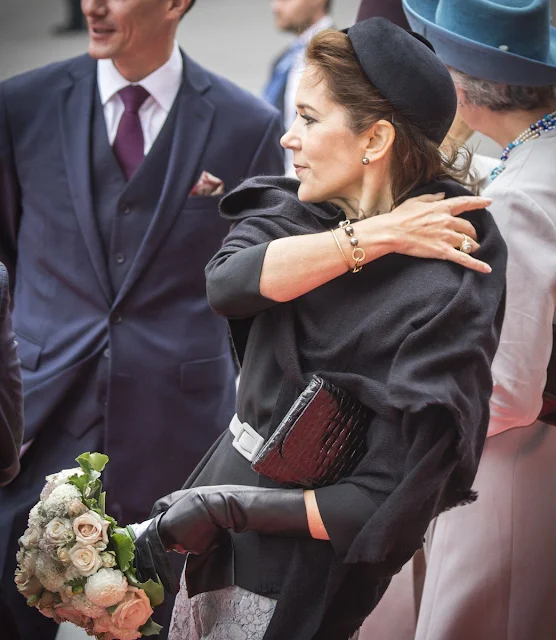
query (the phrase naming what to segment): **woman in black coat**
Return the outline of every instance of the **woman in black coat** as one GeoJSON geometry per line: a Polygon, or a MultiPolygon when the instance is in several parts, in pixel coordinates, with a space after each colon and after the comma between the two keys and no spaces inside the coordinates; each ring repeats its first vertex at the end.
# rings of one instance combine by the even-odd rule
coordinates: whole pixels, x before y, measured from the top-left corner
{"type": "MultiPolygon", "coordinates": [[[[299,182],[280,178],[253,178],[223,200],[222,212],[234,225],[222,248],[207,267],[207,291],[212,308],[230,320],[233,341],[242,366],[237,408],[230,432],[223,434],[182,489],[155,504],[155,518],[138,541],[139,568],[146,576],[151,568],[164,575],[164,548],[189,552],[182,591],[177,598],[169,637],[173,640],[215,640],[222,638],[253,640],[346,640],[353,636],[386,589],[390,578],[419,547],[430,519],[443,510],[474,499],[471,488],[486,433],[491,380],[490,365],[497,346],[503,314],[506,248],[489,213],[483,210],[447,220],[432,204],[428,217],[409,212],[418,196],[433,203],[440,193],[463,198],[456,201],[464,210],[477,208],[453,166],[438,150],[457,109],[451,77],[425,42],[380,18],[358,23],[346,33],[331,31],[317,35],[308,48],[308,65],[297,97],[298,119],[282,143],[293,151],[299,182]],[[286,488],[256,473],[249,463],[251,444],[268,440],[315,373],[367,406],[366,452],[355,468],[332,484],[312,490],[286,488]],[[428,230],[443,252],[423,252],[423,244],[414,244],[415,229],[428,230]],[[477,249],[477,257],[493,266],[491,272],[465,253],[477,249]],[[441,256],[449,260],[417,259],[441,256]]],[[[302,464],[320,454],[306,446],[295,452],[302,464]]]]}

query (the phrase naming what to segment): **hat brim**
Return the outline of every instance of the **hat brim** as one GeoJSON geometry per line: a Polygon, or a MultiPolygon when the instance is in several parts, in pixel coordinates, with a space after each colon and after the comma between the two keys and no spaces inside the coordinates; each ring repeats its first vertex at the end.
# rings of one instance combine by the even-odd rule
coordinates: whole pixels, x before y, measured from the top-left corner
{"type": "Polygon", "coordinates": [[[423,0],[403,0],[403,6],[411,28],[425,37],[432,43],[440,59],[447,65],[472,76],[485,80],[504,84],[528,86],[539,86],[556,85],[556,28],[550,27],[550,51],[547,63],[531,59],[478,42],[452,32],[440,26],[424,15],[426,11],[423,0]]]}

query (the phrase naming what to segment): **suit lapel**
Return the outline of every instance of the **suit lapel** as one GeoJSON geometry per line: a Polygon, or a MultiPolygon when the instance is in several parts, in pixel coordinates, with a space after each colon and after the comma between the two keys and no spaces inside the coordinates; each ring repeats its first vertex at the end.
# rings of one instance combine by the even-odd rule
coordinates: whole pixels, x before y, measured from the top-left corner
{"type": "Polygon", "coordinates": [[[62,95],[60,105],[60,126],[63,151],[69,186],[78,220],[89,255],[107,303],[111,304],[112,294],[102,245],[97,227],[92,205],[91,174],[91,141],[92,111],[96,86],[96,65],[92,59],[88,58],[81,61],[82,65],[72,73],[73,82],[62,95]]]}
{"type": "Polygon", "coordinates": [[[159,202],[146,234],[128,273],[116,297],[115,306],[128,293],[171,229],[198,177],[200,161],[206,145],[214,115],[215,107],[204,95],[211,85],[209,76],[195,63],[182,53],[184,60],[184,78],[173,108],[178,110],[166,177],[159,202]]]}

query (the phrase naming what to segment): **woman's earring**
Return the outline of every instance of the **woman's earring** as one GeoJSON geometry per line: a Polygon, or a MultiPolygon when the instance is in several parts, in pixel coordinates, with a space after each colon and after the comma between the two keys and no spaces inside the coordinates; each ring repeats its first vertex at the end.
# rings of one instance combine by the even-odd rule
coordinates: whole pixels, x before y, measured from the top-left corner
{"type": "Polygon", "coordinates": [[[362,162],[364,165],[368,165],[370,162],[370,160],[366,157],[365,156],[362,160],[362,162]]]}
{"type": "Polygon", "coordinates": [[[458,105],[459,107],[463,107],[464,105],[464,104],[459,98],[458,101],[458,105]]]}

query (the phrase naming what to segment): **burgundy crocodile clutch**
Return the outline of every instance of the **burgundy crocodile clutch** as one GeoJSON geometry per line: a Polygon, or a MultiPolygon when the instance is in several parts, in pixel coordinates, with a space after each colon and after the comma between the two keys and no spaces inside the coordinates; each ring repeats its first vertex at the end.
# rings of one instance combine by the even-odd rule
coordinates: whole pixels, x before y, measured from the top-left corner
{"type": "Polygon", "coordinates": [[[290,487],[299,487],[311,489],[333,484],[351,472],[366,452],[366,435],[374,412],[341,389],[317,376],[313,376],[312,380],[295,402],[273,434],[252,462],[253,469],[260,474],[280,484],[290,487]]]}

